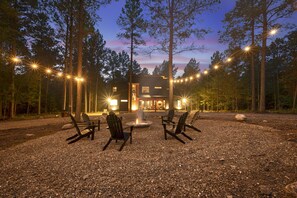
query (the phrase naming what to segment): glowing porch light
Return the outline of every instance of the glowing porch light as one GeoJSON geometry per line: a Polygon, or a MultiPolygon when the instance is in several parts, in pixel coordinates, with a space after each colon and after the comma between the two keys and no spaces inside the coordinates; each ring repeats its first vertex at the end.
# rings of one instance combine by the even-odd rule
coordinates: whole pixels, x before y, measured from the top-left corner
{"type": "Polygon", "coordinates": [[[271,31],[270,29],[269,35],[275,35],[276,34],[278,30],[276,29],[272,29],[271,31]]]}
{"type": "Polygon", "coordinates": [[[181,82],[183,82],[183,79],[181,79],[181,82]]]}
{"type": "Polygon", "coordinates": [[[132,105],[132,111],[134,111],[138,109],[136,105],[132,105]]]}
{"type": "Polygon", "coordinates": [[[191,76],[190,79],[191,80],[194,78],[191,76]]]}
{"type": "Polygon", "coordinates": [[[250,46],[246,46],[244,49],[245,52],[251,51],[249,50],[251,49],[250,46]]]}
{"type": "Polygon", "coordinates": [[[206,76],[208,74],[208,70],[206,70],[203,72],[206,76]]]}
{"type": "Polygon", "coordinates": [[[187,103],[187,98],[182,98],[182,101],[184,104],[187,103]]]}
{"type": "Polygon", "coordinates": [[[71,76],[69,75],[66,76],[67,79],[71,79],[71,76]]]}
{"type": "Polygon", "coordinates": [[[232,60],[232,58],[227,58],[227,62],[231,62],[232,60]]]}
{"type": "Polygon", "coordinates": [[[195,76],[198,78],[200,78],[200,74],[199,73],[195,76]]]}
{"type": "Polygon", "coordinates": [[[186,83],[188,80],[188,78],[186,78],[185,81],[186,83]]]}
{"type": "Polygon", "coordinates": [[[218,65],[214,65],[214,69],[218,69],[220,67],[218,65]]]}

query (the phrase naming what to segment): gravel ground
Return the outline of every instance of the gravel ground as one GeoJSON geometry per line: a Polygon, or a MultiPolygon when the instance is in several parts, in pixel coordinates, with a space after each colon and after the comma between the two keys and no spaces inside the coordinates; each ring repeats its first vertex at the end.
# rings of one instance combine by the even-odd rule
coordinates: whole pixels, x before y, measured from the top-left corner
{"type": "MultiPolygon", "coordinates": [[[[284,130],[274,127],[264,126],[268,123],[275,123],[274,117],[268,118],[264,115],[256,115],[257,119],[252,119],[252,113],[248,117],[247,122],[235,122],[231,114],[211,114],[202,113],[202,118],[194,123],[201,129],[202,134],[188,129],[187,133],[195,140],[189,141],[182,137],[188,143],[184,145],[172,138],[164,139],[163,130],[158,116],[154,114],[148,115],[148,119],[155,123],[149,128],[138,128],[133,131],[133,144],[128,143],[120,153],[118,150],[122,142],[112,142],[106,150],[101,151],[109,137],[109,131],[103,126],[100,131],[96,132],[94,141],[83,139],[72,145],[66,144],[65,139],[75,133],[73,129],[57,132],[10,147],[0,151],[0,193],[0,197],[216,197],[225,197],[229,198],[242,197],[295,197],[297,196],[284,190],[287,185],[297,181],[297,127],[294,128],[294,118],[296,123],[296,115],[282,117],[282,123],[288,122],[292,124],[290,128],[284,130]],[[218,119],[223,115],[227,115],[225,119],[218,119]]],[[[133,117],[124,115],[124,123],[133,117]]]]}

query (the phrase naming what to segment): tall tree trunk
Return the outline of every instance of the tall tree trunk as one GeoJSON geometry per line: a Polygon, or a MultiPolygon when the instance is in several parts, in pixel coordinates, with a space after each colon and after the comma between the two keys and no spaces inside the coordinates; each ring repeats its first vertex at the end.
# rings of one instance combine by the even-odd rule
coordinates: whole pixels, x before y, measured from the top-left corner
{"type": "MultiPolygon", "coordinates": [[[[64,63],[65,67],[64,70],[64,74],[68,73],[68,48],[69,44],[68,46],[69,28],[69,19],[67,15],[66,22],[66,31],[65,46],[64,63]]],[[[66,76],[64,76],[63,93],[63,110],[66,110],[67,102],[67,80],[66,76]]]]}
{"type": "Polygon", "coordinates": [[[277,99],[276,97],[277,105],[277,109],[280,110],[280,96],[279,98],[280,94],[279,79],[279,71],[277,67],[276,81],[277,85],[276,83],[276,93],[277,99]]]}
{"type": "Polygon", "coordinates": [[[174,4],[174,0],[170,0],[172,1],[169,1],[170,22],[169,27],[170,27],[169,44],[169,54],[168,69],[169,77],[168,75],[169,87],[169,109],[173,109],[174,108],[173,97],[173,72],[172,74],[173,66],[173,31],[174,33],[173,27],[173,23],[174,15],[173,17],[174,4]]]}
{"type": "Polygon", "coordinates": [[[90,83],[89,87],[88,102],[88,112],[92,112],[93,110],[93,101],[92,103],[93,99],[93,95],[91,87],[92,87],[90,83]]]}
{"type": "Polygon", "coordinates": [[[98,80],[98,75],[96,75],[96,83],[95,98],[95,112],[99,111],[98,110],[98,84],[99,78],[98,80]]]}
{"type": "Polygon", "coordinates": [[[14,72],[15,68],[15,65],[13,64],[11,68],[12,68],[11,71],[11,96],[10,111],[10,118],[14,118],[15,116],[15,70],[14,72]]]}
{"type": "MultiPolygon", "coordinates": [[[[11,91],[10,89],[11,93],[11,97],[10,110],[10,118],[14,118],[15,116],[16,109],[15,108],[15,63],[12,63],[11,68],[11,91]]],[[[12,53],[16,58],[16,43],[15,38],[12,42],[12,53]]]]}
{"type": "Polygon", "coordinates": [[[41,113],[41,95],[42,81],[42,77],[40,72],[39,74],[39,85],[38,100],[38,115],[42,114],[41,113]]]}
{"type": "MultiPolygon", "coordinates": [[[[83,47],[83,26],[84,22],[83,9],[84,0],[79,0],[79,5],[78,24],[78,56],[77,73],[77,77],[80,78],[82,77],[82,69],[83,47]]],[[[80,121],[81,108],[82,102],[82,82],[78,80],[77,83],[77,91],[76,104],[75,119],[78,121],[80,121]]]]}
{"type": "Polygon", "coordinates": [[[88,89],[87,91],[88,87],[86,82],[84,85],[84,112],[87,113],[88,111],[88,89]]]}
{"type": "Polygon", "coordinates": [[[69,71],[69,75],[72,77],[69,79],[69,98],[68,106],[69,104],[69,110],[67,110],[71,113],[73,113],[73,80],[72,76],[73,74],[73,5],[72,0],[71,0],[70,15],[70,19],[69,36],[69,63],[68,67],[69,71]]]}
{"type": "Polygon", "coordinates": [[[294,111],[296,107],[297,93],[297,84],[296,82],[294,96],[293,101],[292,110],[294,111]]]}
{"type": "Polygon", "coordinates": [[[131,36],[130,47],[130,58],[129,75],[129,80],[128,97],[128,111],[131,112],[132,112],[132,83],[133,67],[133,42],[134,38],[133,36],[134,32],[133,31],[133,26],[132,28],[131,36]]]}
{"type": "Polygon", "coordinates": [[[260,83],[261,81],[260,92],[260,103],[259,110],[261,113],[265,112],[265,73],[266,55],[266,51],[267,35],[268,31],[267,33],[268,26],[267,28],[267,11],[266,0],[263,0],[263,8],[262,6],[263,12],[263,26],[262,41],[261,58],[262,56],[261,63],[261,76],[260,83]]]}
{"type": "Polygon", "coordinates": [[[48,94],[49,80],[49,76],[47,76],[46,84],[46,88],[45,101],[45,113],[49,112],[48,111],[48,94]]]}
{"type": "Polygon", "coordinates": [[[252,104],[251,108],[252,112],[255,112],[256,110],[256,103],[255,90],[256,92],[255,87],[255,70],[254,57],[254,53],[253,51],[255,48],[254,49],[255,45],[255,22],[253,17],[251,24],[252,29],[251,33],[252,41],[252,45],[251,62],[251,86],[252,104]]]}

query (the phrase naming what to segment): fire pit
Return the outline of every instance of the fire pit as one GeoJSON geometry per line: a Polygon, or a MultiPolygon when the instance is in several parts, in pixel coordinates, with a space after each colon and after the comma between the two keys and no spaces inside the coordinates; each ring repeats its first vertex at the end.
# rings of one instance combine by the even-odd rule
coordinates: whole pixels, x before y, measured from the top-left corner
{"type": "Polygon", "coordinates": [[[139,119],[134,120],[136,121],[129,122],[125,124],[129,126],[134,126],[136,128],[142,128],[151,126],[152,122],[150,121],[143,121],[145,120],[139,121],[139,119]]]}

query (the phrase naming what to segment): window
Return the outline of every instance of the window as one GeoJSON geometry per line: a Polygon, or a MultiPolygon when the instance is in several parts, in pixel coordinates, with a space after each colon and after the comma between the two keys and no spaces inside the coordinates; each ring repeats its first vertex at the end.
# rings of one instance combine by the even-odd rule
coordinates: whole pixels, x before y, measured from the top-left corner
{"type": "Polygon", "coordinates": [[[113,92],[117,92],[117,87],[113,87],[112,90],[113,92]]]}
{"type": "Polygon", "coordinates": [[[162,89],[162,87],[156,86],[156,87],[153,88],[157,89],[162,89]]]}
{"type": "Polygon", "coordinates": [[[142,93],[149,93],[149,86],[142,86],[142,93]]]}

